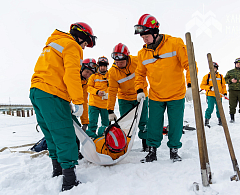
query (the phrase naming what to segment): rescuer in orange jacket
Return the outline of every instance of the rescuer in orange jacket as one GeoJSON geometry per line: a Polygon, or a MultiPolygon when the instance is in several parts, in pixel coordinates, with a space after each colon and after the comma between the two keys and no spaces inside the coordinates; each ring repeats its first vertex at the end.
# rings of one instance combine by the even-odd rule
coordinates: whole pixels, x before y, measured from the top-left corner
{"type": "Polygon", "coordinates": [[[82,125],[82,128],[85,132],[89,123],[88,110],[88,85],[89,79],[91,75],[96,73],[97,71],[97,67],[96,60],[92,58],[88,58],[83,60],[81,70],[81,76],[83,92],[84,103],[83,104],[83,113],[81,117],[80,117],[82,125]],[[90,75],[84,76],[85,71],[90,73],[90,75]]]}
{"type": "Polygon", "coordinates": [[[86,46],[92,48],[95,44],[95,37],[91,28],[88,24],[82,22],[71,24],[70,33],[64,33],[56,29],[48,39],[44,48],[36,63],[31,81],[30,98],[36,114],[37,121],[43,132],[48,146],[49,156],[52,160],[53,168],[53,177],[63,175],[62,191],[68,190],[79,184],[74,171],[75,165],[78,165],[78,150],[76,142],[76,137],[72,119],[71,110],[69,104],[71,101],[73,104],[73,112],[72,114],[78,117],[82,115],[83,111],[83,102],[84,104],[83,91],[81,81],[81,75],[87,78],[93,73],[86,71],[80,73],[83,56],[83,50],[86,46]]]}
{"type": "MultiPolygon", "coordinates": [[[[112,121],[117,118],[114,112],[114,108],[116,100],[116,97],[118,97],[119,110],[121,116],[128,112],[132,108],[138,103],[137,98],[137,94],[135,90],[135,72],[138,62],[137,56],[132,56],[129,51],[126,45],[120,43],[115,46],[113,50],[112,57],[115,61],[109,71],[109,86],[108,90],[109,94],[107,103],[107,107],[109,115],[109,121],[112,121]]],[[[147,132],[148,110],[148,100],[147,83],[145,79],[143,82],[143,89],[145,93],[146,98],[143,103],[143,106],[141,116],[139,123],[139,131],[138,135],[140,139],[142,139],[142,152],[148,151],[148,147],[146,143],[147,136],[147,132]]]]}
{"type": "MultiPolygon", "coordinates": [[[[204,76],[200,86],[200,88],[206,90],[207,101],[208,107],[205,112],[205,126],[207,126],[210,128],[209,120],[210,120],[214,107],[215,104],[216,106],[216,113],[218,120],[218,125],[222,125],[222,123],[219,112],[216,100],[214,89],[212,81],[211,75],[209,72],[208,74],[204,76]]],[[[227,95],[226,84],[224,77],[220,74],[218,72],[219,65],[215,62],[213,62],[214,69],[216,77],[216,79],[220,95],[222,98],[222,95],[226,96],[227,95]]]]}
{"type": "Polygon", "coordinates": [[[135,25],[135,34],[140,34],[145,44],[142,49],[138,53],[138,65],[136,71],[135,88],[138,94],[137,97],[138,100],[145,97],[144,88],[143,84],[147,76],[150,85],[149,94],[149,114],[147,143],[150,147],[150,150],[147,156],[140,162],[151,162],[157,159],[156,153],[157,149],[161,144],[163,137],[162,130],[163,132],[164,113],[167,107],[167,112],[169,124],[169,131],[168,136],[169,140],[167,144],[170,149],[170,158],[174,161],[181,161],[181,158],[178,154],[178,148],[181,148],[182,144],[180,141],[182,134],[184,110],[185,98],[185,93],[187,100],[192,100],[190,75],[186,47],[181,38],[172,37],[165,34],[159,34],[159,24],[156,18],[149,14],[145,14],[140,17],[137,25],[135,25]],[[186,85],[183,71],[186,70],[186,77],[188,88],[186,93],[186,85]]]}
{"type": "Polygon", "coordinates": [[[98,67],[98,72],[94,74],[89,78],[88,85],[88,91],[90,95],[89,102],[89,124],[88,128],[86,132],[90,137],[95,138],[98,136],[102,136],[103,133],[105,129],[109,124],[108,113],[107,109],[108,89],[108,82],[109,76],[107,68],[109,64],[108,60],[105,56],[99,58],[97,63],[98,67]],[[98,134],[97,136],[96,131],[98,127],[98,122],[99,114],[101,117],[101,126],[98,130],[98,134]]]}

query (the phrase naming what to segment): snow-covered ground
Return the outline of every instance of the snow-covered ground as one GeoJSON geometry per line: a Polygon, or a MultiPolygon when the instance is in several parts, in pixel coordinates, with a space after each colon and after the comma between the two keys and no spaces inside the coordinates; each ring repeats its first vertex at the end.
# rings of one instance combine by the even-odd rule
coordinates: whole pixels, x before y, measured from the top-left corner
{"type": "MultiPolygon", "coordinates": [[[[62,180],[62,176],[55,178],[51,178],[52,167],[50,158],[46,156],[31,159],[29,154],[11,153],[8,149],[0,153],[0,194],[5,195],[41,195],[54,195],[58,194],[85,195],[156,195],[191,195],[195,194],[192,188],[194,182],[201,183],[200,167],[196,131],[186,131],[182,138],[183,147],[178,151],[184,161],[173,163],[169,158],[169,149],[166,144],[169,138],[165,136],[160,147],[157,152],[157,156],[158,160],[152,163],[140,164],[140,159],[144,158],[147,153],[140,152],[141,146],[141,141],[136,138],[133,148],[129,155],[121,162],[113,166],[100,166],[90,163],[85,160],[80,160],[76,170],[77,178],[83,183],[69,191],[64,192],[60,192],[62,180]]],[[[232,163],[227,146],[223,128],[217,125],[217,118],[214,110],[210,123],[212,128],[205,128],[211,169],[214,174],[211,189],[217,191],[221,195],[240,194],[240,182],[230,181],[230,176],[234,175],[232,163]]],[[[43,133],[35,131],[36,121],[35,116],[23,118],[4,115],[0,114],[0,148],[21,145],[36,142],[43,137],[43,133]]],[[[229,116],[228,101],[224,99],[223,105],[235,153],[237,159],[240,159],[240,113],[235,114],[235,124],[229,124],[229,116]]],[[[195,127],[194,109],[192,103],[186,103],[185,110],[184,124],[188,124],[195,127]]],[[[203,115],[206,107],[205,95],[201,95],[203,115]]],[[[167,124],[167,116],[164,123],[167,124]]],[[[20,148],[26,150],[30,147],[25,148],[20,148]]]]}

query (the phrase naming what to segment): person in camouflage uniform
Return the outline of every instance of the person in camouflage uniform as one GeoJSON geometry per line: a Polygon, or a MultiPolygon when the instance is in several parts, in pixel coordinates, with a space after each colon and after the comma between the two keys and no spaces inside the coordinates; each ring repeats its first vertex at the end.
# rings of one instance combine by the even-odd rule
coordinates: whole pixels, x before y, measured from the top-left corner
{"type": "Polygon", "coordinates": [[[235,120],[234,119],[234,114],[236,113],[236,109],[237,105],[240,100],[240,58],[237,58],[234,63],[235,63],[235,68],[231,70],[228,71],[225,77],[225,80],[228,85],[229,91],[229,101],[230,115],[231,119],[230,121],[232,124],[235,120]]]}

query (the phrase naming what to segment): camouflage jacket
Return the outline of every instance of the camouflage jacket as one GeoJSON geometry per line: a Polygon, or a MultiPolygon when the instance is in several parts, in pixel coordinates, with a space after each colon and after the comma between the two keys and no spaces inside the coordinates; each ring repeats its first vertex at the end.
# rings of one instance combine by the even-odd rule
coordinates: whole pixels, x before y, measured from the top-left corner
{"type": "Polygon", "coordinates": [[[226,84],[228,84],[229,91],[230,90],[240,90],[240,70],[235,68],[236,69],[229,70],[224,78],[225,78],[226,84]],[[233,83],[231,80],[234,78],[238,80],[237,83],[233,83]]]}

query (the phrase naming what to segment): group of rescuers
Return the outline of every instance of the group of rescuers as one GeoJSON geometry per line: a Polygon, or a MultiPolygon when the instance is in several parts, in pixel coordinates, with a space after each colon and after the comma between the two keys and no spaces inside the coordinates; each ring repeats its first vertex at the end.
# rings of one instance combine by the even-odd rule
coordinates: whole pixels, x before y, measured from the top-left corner
{"type": "MultiPolygon", "coordinates": [[[[142,151],[149,153],[141,162],[151,162],[157,160],[156,152],[163,138],[163,132],[164,113],[167,108],[169,125],[168,140],[167,144],[170,149],[170,158],[174,161],[182,161],[177,151],[183,145],[180,141],[182,134],[185,99],[192,100],[192,94],[189,67],[186,47],[181,38],[177,38],[166,34],[159,34],[159,24],[156,18],[149,14],[143,14],[135,27],[135,34],[139,34],[145,43],[142,49],[138,52],[138,56],[131,56],[126,45],[120,43],[115,46],[111,55],[114,60],[112,67],[108,70],[109,61],[105,56],[99,57],[97,61],[91,58],[83,59],[83,49],[95,46],[95,38],[92,29],[88,24],[81,22],[75,23],[70,26],[70,32],[66,33],[56,29],[48,39],[44,48],[36,63],[31,81],[30,98],[36,114],[37,121],[47,141],[49,155],[52,160],[53,170],[52,177],[63,175],[62,191],[69,190],[80,183],[76,178],[75,167],[78,163],[79,153],[79,141],[76,136],[72,119],[80,124],[77,117],[81,118],[82,128],[95,142],[97,152],[106,154],[116,159],[125,153],[130,140],[116,123],[109,125],[110,121],[115,121],[117,117],[114,112],[115,103],[117,97],[121,117],[143,99],[143,106],[139,126],[138,136],[142,141],[142,151]],[[98,128],[98,119],[100,113],[102,126],[98,128]],[[150,86],[148,95],[146,76],[150,86]],[[185,81],[184,70],[186,70],[186,83],[185,81]]],[[[234,92],[232,99],[239,98],[239,76],[239,68],[228,72],[226,81],[234,92]],[[232,77],[237,78],[235,83],[232,77]]],[[[209,106],[206,115],[208,122],[215,102],[211,80],[211,76],[207,85],[205,76],[201,86],[207,91],[209,106]]],[[[222,94],[226,95],[225,79],[221,77],[222,81],[218,81],[218,85],[222,94]]],[[[230,109],[231,118],[235,114],[234,105],[230,109]]],[[[216,72],[217,80],[221,76],[216,72]]],[[[235,64],[239,66],[240,59],[235,64]]]]}

